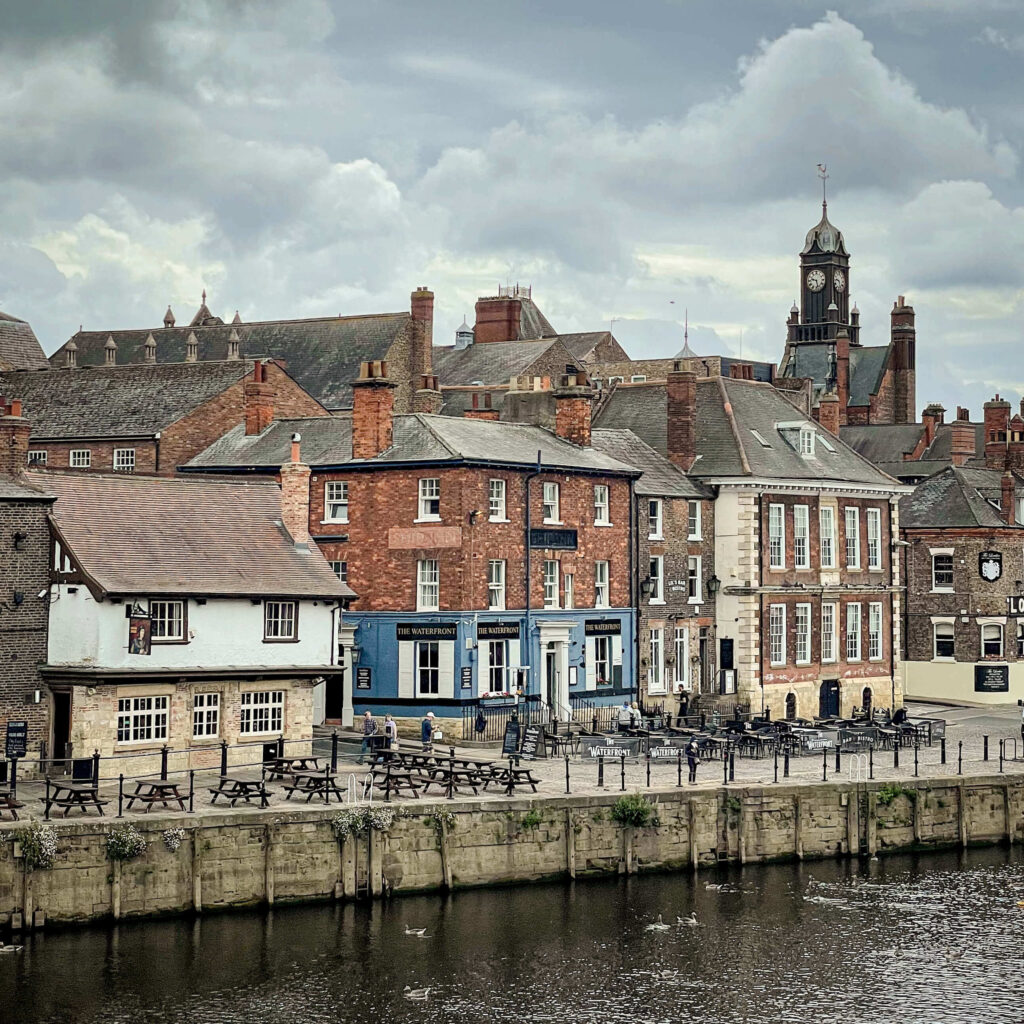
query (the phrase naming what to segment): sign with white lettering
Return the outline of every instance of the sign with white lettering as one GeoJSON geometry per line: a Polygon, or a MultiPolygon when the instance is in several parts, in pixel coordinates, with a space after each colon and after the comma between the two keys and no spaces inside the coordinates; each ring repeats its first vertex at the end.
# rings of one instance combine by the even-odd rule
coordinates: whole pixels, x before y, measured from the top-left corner
{"type": "Polygon", "coordinates": [[[1009,692],[1008,664],[979,664],[975,667],[974,682],[974,691],[987,693],[996,692],[1009,692]]]}
{"type": "Polygon", "coordinates": [[[572,529],[531,529],[529,536],[531,548],[539,548],[569,550],[577,550],[577,531],[572,529]]]}
{"type": "Polygon", "coordinates": [[[1007,614],[1013,616],[1024,616],[1024,595],[1012,595],[1007,598],[1007,614]]]}
{"type": "Polygon", "coordinates": [[[979,553],[979,573],[982,578],[989,582],[996,582],[1002,575],[1003,568],[1002,557],[1002,553],[999,551],[990,550],[979,553]]]}
{"type": "Polygon", "coordinates": [[[478,622],[477,627],[477,639],[520,639],[520,624],[517,620],[507,622],[478,622]]]}
{"type": "Polygon", "coordinates": [[[611,759],[615,759],[623,757],[634,757],[638,755],[640,742],[639,738],[632,738],[614,739],[609,737],[584,740],[582,744],[583,756],[587,758],[594,758],[603,757],[611,759]]]}
{"type": "Polygon", "coordinates": [[[590,636],[617,635],[621,634],[621,622],[618,620],[585,620],[585,635],[590,636]]]}
{"type": "Polygon", "coordinates": [[[402,623],[396,624],[396,639],[400,641],[421,640],[457,640],[457,623],[451,623],[402,623]]]}

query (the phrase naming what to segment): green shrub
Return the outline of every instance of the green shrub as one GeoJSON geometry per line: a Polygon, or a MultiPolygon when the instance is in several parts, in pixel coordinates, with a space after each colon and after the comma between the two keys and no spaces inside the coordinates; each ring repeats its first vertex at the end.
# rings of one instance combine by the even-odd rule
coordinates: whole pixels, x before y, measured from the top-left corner
{"type": "Polygon", "coordinates": [[[612,807],[610,813],[611,819],[620,825],[641,828],[657,823],[655,805],[639,793],[621,796],[612,807]]]}
{"type": "Polygon", "coordinates": [[[7,834],[7,838],[10,842],[20,844],[24,865],[27,870],[45,870],[51,868],[55,862],[58,850],[56,829],[38,822],[32,823],[7,834]]]}
{"type": "Polygon", "coordinates": [[[532,809],[521,819],[520,826],[522,830],[532,830],[538,828],[542,823],[542,817],[539,811],[535,809],[532,809]]]}
{"type": "Polygon", "coordinates": [[[888,806],[899,796],[905,796],[912,802],[916,801],[918,795],[916,790],[905,788],[896,783],[889,783],[878,790],[877,797],[877,801],[880,806],[888,806]]]}

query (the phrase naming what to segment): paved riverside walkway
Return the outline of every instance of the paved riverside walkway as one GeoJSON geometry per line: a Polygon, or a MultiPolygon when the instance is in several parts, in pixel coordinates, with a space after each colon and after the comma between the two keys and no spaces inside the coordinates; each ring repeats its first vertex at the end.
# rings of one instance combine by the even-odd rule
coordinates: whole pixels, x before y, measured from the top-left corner
{"type": "MultiPolygon", "coordinates": [[[[940,764],[940,743],[918,748],[917,775],[929,778],[958,777],[958,753],[963,743],[962,776],[993,776],[999,773],[999,740],[1007,740],[1003,772],[1008,776],[1024,776],[1024,754],[1020,732],[1020,710],[1014,706],[977,708],[908,704],[911,716],[941,717],[947,721],[946,764],[940,764]],[[983,760],[984,736],[989,736],[989,760],[983,760]]],[[[102,820],[93,809],[86,813],[74,809],[66,819],[54,812],[51,821],[74,823],[173,817],[245,817],[259,819],[279,812],[324,807],[323,799],[285,798],[288,779],[268,781],[269,808],[241,803],[232,807],[220,801],[212,806],[209,788],[217,784],[219,769],[195,773],[193,812],[158,806],[148,816],[142,804],[127,810],[128,796],[135,786],[126,779],[123,816],[118,820],[118,781],[100,778],[100,797],[107,799],[102,820]]],[[[679,777],[677,761],[651,762],[648,788],[646,757],[604,763],[604,787],[598,785],[598,761],[574,757],[569,760],[568,792],[575,796],[677,790],[679,777]]],[[[869,781],[868,755],[842,754],[840,772],[835,771],[835,751],[823,755],[819,754],[791,758],[788,780],[784,775],[784,758],[778,758],[778,783],[816,784],[825,782],[869,781]]],[[[561,757],[521,762],[540,780],[537,795],[522,787],[514,794],[516,800],[566,795],[566,758],[561,757]]],[[[915,776],[914,748],[899,749],[899,768],[894,767],[893,751],[874,751],[872,777],[875,782],[912,782],[915,776]]],[[[757,759],[735,757],[734,788],[774,785],[775,763],[772,757],[757,759]]],[[[392,803],[411,804],[475,802],[501,802],[509,798],[494,784],[485,793],[465,792],[448,801],[436,790],[418,800],[392,798],[392,803]]],[[[20,812],[21,822],[43,819],[44,781],[18,782],[18,798],[25,806],[20,812]]],[[[702,761],[695,786],[687,783],[687,766],[683,759],[682,789],[712,790],[724,785],[723,761],[702,761]]],[[[353,756],[338,756],[338,786],[358,797],[369,767],[356,764],[353,756]]],[[[455,748],[456,755],[502,762],[499,744],[491,748],[455,748]]],[[[317,737],[313,745],[322,765],[330,763],[330,738],[317,737]]],[[[228,771],[234,777],[260,779],[259,768],[239,768],[228,771]]],[[[187,797],[189,782],[187,773],[170,772],[170,778],[181,783],[181,793],[187,797]]],[[[404,750],[419,751],[420,744],[407,739],[401,744],[404,750]]],[[[19,827],[19,823],[4,820],[0,828],[19,827]]],[[[379,788],[373,791],[374,803],[384,799],[379,788]]],[[[436,748],[434,754],[447,755],[448,745],[436,748]]],[[[332,799],[331,808],[341,806],[332,799]]]]}

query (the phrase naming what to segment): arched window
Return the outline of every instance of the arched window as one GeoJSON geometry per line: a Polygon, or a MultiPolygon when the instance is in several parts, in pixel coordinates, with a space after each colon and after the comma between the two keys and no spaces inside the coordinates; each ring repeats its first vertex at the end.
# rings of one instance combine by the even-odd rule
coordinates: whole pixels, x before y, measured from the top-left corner
{"type": "Polygon", "coordinates": [[[1003,626],[998,623],[984,623],[982,627],[981,635],[982,645],[982,655],[988,657],[1003,657],[1003,626]]]}
{"type": "Polygon", "coordinates": [[[785,703],[785,719],[791,721],[797,719],[797,696],[792,692],[787,695],[785,703]]]}

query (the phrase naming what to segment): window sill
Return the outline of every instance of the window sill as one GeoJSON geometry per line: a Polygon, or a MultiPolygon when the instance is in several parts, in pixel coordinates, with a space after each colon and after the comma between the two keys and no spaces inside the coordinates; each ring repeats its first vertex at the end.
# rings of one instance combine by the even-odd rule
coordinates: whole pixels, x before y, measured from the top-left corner
{"type": "Polygon", "coordinates": [[[542,521],[542,525],[563,526],[564,522],[559,520],[543,519],[542,521]]]}
{"type": "Polygon", "coordinates": [[[440,610],[437,606],[433,607],[417,607],[416,610],[417,613],[434,613],[440,610]]]}
{"type": "Polygon", "coordinates": [[[770,572],[777,572],[779,573],[787,571],[785,564],[780,566],[775,566],[769,565],[768,570],[770,572]]]}
{"type": "Polygon", "coordinates": [[[954,594],[955,590],[951,588],[933,588],[929,593],[936,594],[954,594]]]}
{"type": "Polygon", "coordinates": [[[350,521],[347,519],[323,519],[319,521],[321,525],[348,525],[350,521]]]}
{"type": "Polygon", "coordinates": [[[878,657],[872,657],[867,660],[871,663],[877,663],[875,664],[882,663],[885,659],[880,656],[878,657]]]}
{"type": "Polygon", "coordinates": [[[652,598],[648,601],[650,605],[663,605],[666,603],[664,599],[658,599],[652,598]]]}
{"type": "Polygon", "coordinates": [[[277,644],[281,643],[285,644],[290,643],[296,643],[300,642],[298,636],[290,638],[272,638],[264,637],[262,642],[269,644],[277,644]]]}
{"type": "Polygon", "coordinates": [[[854,658],[849,658],[849,656],[846,660],[848,664],[858,664],[862,662],[862,660],[860,657],[854,658]]]}
{"type": "Polygon", "coordinates": [[[502,518],[488,517],[488,522],[493,523],[502,523],[506,524],[511,522],[511,520],[507,518],[502,518]]]}
{"type": "Polygon", "coordinates": [[[657,535],[648,535],[647,539],[650,541],[664,541],[664,537],[661,533],[657,535]]]}
{"type": "Polygon", "coordinates": [[[846,571],[851,572],[861,572],[863,571],[862,567],[858,565],[856,566],[851,566],[846,566],[846,571]]]}
{"type": "Polygon", "coordinates": [[[413,520],[414,524],[433,523],[438,523],[442,522],[442,518],[439,516],[429,516],[427,517],[420,517],[413,520]]]}
{"type": "Polygon", "coordinates": [[[596,527],[605,528],[611,528],[614,524],[610,522],[599,522],[595,521],[593,525],[596,527]]]}
{"type": "Polygon", "coordinates": [[[704,602],[699,599],[691,598],[686,602],[692,606],[701,606],[704,602]]]}
{"type": "Polygon", "coordinates": [[[780,663],[770,662],[769,664],[770,668],[780,668],[785,667],[785,662],[780,663]]]}
{"type": "Polygon", "coordinates": [[[957,658],[953,657],[933,657],[931,660],[932,663],[955,663],[957,658]]]}
{"type": "Polygon", "coordinates": [[[702,537],[698,535],[691,535],[686,538],[690,542],[700,542],[702,539],[702,537]]]}
{"type": "Polygon", "coordinates": [[[827,664],[832,665],[837,663],[835,658],[827,659],[823,658],[821,664],[827,664]]]}
{"type": "Polygon", "coordinates": [[[805,667],[811,664],[811,660],[798,660],[794,663],[796,667],[805,667]]]}
{"type": "Polygon", "coordinates": [[[191,641],[187,638],[151,638],[151,646],[175,646],[186,645],[191,641]]]}

